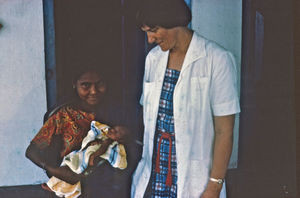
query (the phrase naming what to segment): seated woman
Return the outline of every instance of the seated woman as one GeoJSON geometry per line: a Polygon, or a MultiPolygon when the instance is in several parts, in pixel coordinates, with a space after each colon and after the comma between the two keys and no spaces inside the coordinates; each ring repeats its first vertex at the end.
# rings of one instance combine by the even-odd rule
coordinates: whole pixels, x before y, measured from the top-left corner
{"type": "MultiPolygon", "coordinates": [[[[84,174],[74,174],[59,167],[63,158],[63,157],[75,150],[80,150],[82,141],[89,131],[91,122],[95,119],[102,121],[98,114],[96,119],[96,111],[102,113],[104,98],[107,88],[105,77],[107,76],[104,72],[100,72],[95,68],[87,68],[83,71],[79,71],[74,77],[72,82],[74,91],[74,97],[70,104],[66,105],[61,108],[48,119],[38,133],[31,142],[26,151],[26,157],[38,166],[45,170],[48,176],[54,176],[70,183],[75,183],[83,180],[82,184],[89,178],[85,178],[84,174]]],[[[95,182],[100,183],[99,178],[99,174],[96,174],[97,180],[91,179],[93,180],[86,182],[93,188],[95,182]]],[[[108,173],[111,174],[116,171],[109,169],[110,171],[104,170],[108,173]]],[[[107,184],[113,181],[107,181],[107,175],[102,178],[105,179],[107,184]]],[[[108,190],[107,187],[103,187],[103,193],[108,190]]],[[[90,193],[86,192],[90,198],[94,196],[90,193]]],[[[113,196],[116,191],[109,193],[113,196]]],[[[83,192],[85,187],[83,185],[83,192]]],[[[91,189],[88,186],[87,189],[91,189]]]]}

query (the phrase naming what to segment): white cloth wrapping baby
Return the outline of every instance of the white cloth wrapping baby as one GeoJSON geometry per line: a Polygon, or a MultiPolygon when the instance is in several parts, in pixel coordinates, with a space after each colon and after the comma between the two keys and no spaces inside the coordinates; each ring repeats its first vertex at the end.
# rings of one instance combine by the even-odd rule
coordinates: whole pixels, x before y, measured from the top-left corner
{"type": "MultiPolygon", "coordinates": [[[[89,143],[97,139],[103,140],[108,139],[106,135],[110,126],[103,124],[96,121],[91,121],[91,128],[87,135],[82,142],[81,149],[77,151],[74,151],[65,156],[62,162],[61,166],[68,166],[74,173],[80,174],[88,167],[89,157],[96,151],[101,147],[101,144],[97,144],[86,147],[89,143]]],[[[106,152],[100,156],[102,158],[108,161],[114,168],[125,169],[127,166],[126,152],[124,146],[124,145],[117,143],[119,142],[113,141],[109,146],[106,152]]],[[[81,193],[81,188],[80,181],[73,185],[67,183],[55,177],[51,177],[47,184],[50,189],[55,192],[57,196],[62,197],[70,198],[74,198],[78,197],[81,193]]]]}
{"type": "MultiPolygon", "coordinates": [[[[91,121],[91,130],[88,132],[87,136],[83,139],[81,149],[77,151],[73,151],[66,156],[64,158],[61,166],[67,166],[74,172],[78,174],[82,173],[87,167],[90,155],[92,154],[101,147],[101,144],[91,145],[86,148],[86,145],[90,142],[96,140],[94,139],[99,139],[103,140],[107,138],[106,134],[107,134],[109,127],[106,125],[95,121],[91,121]]],[[[100,157],[107,160],[112,166],[116,168],[123,169],[127,167],[126,153],[123,145],[119,143],[115,141],[111,144],[110,144],[107,151],[100,157]]]]}

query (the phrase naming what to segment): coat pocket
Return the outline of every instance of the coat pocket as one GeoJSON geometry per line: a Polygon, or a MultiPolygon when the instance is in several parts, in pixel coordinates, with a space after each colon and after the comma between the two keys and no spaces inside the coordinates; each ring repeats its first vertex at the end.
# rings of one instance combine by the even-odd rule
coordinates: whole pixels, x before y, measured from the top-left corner
{"type": "Polygon", "coordinates": [[[143,94],[142,102],[143,104],[143,110],[144,124],[146,125],[150,120],[153,116],[154,107],[153,106],[156,94],[156,83],[154,82],[146,82],[144,83],[143,94]]]}

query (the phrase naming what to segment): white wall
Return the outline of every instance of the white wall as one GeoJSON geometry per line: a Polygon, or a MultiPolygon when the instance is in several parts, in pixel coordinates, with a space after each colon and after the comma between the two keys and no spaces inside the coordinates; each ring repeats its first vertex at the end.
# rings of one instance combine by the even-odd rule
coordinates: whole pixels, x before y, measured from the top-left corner
{"type": "MultiPolygon", "coordinates": [[[[218,43],[222,46],[231,51],[236,59],[238,75],[239,83],[240,84],[241,53],[242,31],[242,0],[192,0],[192,29],[199,33],[205,37],[218,43]]],[[[237,115],[236,119],[236,123],[234,133],[234,147],[230,164],[230,167],[237,167],[238,145],[238,125],[239,119],[237,115]]]]}
{"type": "Polygon", "coordinates": [[[43,7],[42,6],[42,0],[0,0],[0,23],[4,25],[0,32],[0,131],[0,186],[11,185],[18,185],[43,182],[46,179],[45,174],[25,157],[25,150],[34,136],[42,125],[42,117],[46,110],[45,68],[44,57],[43,7]]]}

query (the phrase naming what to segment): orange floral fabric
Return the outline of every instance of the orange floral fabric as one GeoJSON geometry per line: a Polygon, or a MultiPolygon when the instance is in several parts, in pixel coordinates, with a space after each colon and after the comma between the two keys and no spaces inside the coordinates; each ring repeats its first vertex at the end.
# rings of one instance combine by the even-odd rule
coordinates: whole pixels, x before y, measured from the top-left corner
{"type": "Polygon", "coordinates": [[[55,135],[61,135],[63,139],[63,149],[60,153],[62,157],[66,155],[72,151],[80,148],[82,140],[87,134],[90,128],[91,121],[95,120],[95,113],[89,113],[81,111],[69,106],[65,107],[62,107],[59,111],[49,118],[31,142],[35,144],[41,149],[45,148],[50,145],[55,135]]]}

